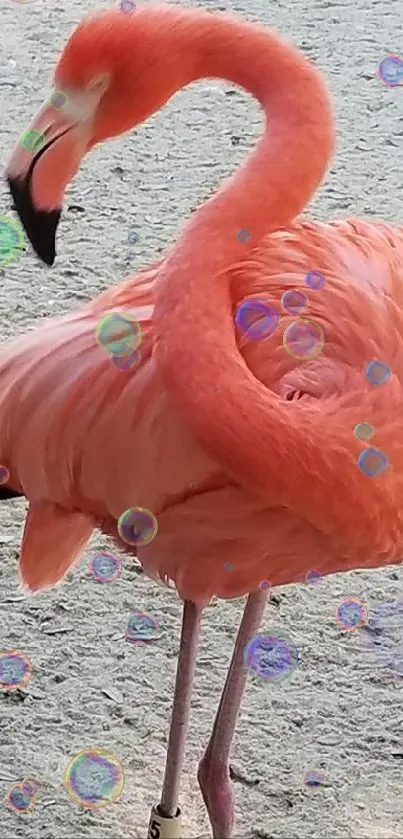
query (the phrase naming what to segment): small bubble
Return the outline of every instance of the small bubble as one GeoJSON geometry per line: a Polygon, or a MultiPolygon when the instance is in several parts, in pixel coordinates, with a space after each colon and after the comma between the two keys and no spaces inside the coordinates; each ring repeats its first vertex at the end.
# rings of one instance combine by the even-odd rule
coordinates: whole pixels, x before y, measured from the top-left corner
{"type": "Polygon", "coordinates": [[[6,216],[0,216],[0,265],[3,266],[8,264],[19,256],[24,248],[25,242],[24,234],[20,225],[10,217],[6,216]]]}
{"type": "Polygon", "coordinates": [[[309,302],[307,296],[302,292],[298,290],[287,290],[282,296],[281,300],[281,304],[284,310],[293,315],[298,314],[306,308],[309,302]]]}
{"type": "Polygon", "coordinates": [[[42,786],[40,782],[36,778],[32,777],[28,777],[21,783],[21,787],[23,794],[28,795],[32,797],[37,795],[40,790],[42,786]]]}
{"type": "Polygon", "coordinates": [[[69,762],[64,773],[64,787],[75,803],[87,808],[96,809],[103,807],[119,799],[123,791],[125,781],[124,770],[119,760],[113,754],[101,749],[84,750],[75,755],[69,762]]]}
{"type": "Polygon", "coordinates": [[[124,356],[120,356],[116,355],[111,357],[111,361],[116,368],[120,370],[137,369],[140,365],[142,360],[142,355],[141,350],[137,350],[128,355],[124,356]]]}
{"type": "Polygon", "coordinates": [[[112,358],[131,356],[138,348],[142,339],[142,330],[140,324],[129,316],[116,313],[109,313],[101,319],[97,326],[95,334],[98,343],[112,358]]]}
{"type": "Polygon", "coordinates": [[[9,470],[6,466],[2,465],[0,465],[0,485],[4,485],[6,483],[10,480],[10,474],[9,470]]]}
{"type": "Polygon", "coordinates": [[[317,357],[322,352],[325,341],[324,331],[320,324],[312,320],[302,318],[292,322],[285,330],[283,334],[283,344],[285,349],[290,356],[299,360],[311,360],[317,357]]]}
{"type": "Polygon", "coordinates": [[[131,0],[121,0],[120,7],[121,11],[126,14],[129,14],[135,10],[135,3],[131,0]]]}
{"type": "Polygon", "coordinates": [[[317,583],[323,579],[323,578],[319,571],[313,569],[308,571],[305,578],[307,583],[311,585],[313,585],[317,583]]]}
{"type": "Polygon", "coordinates": [[[254,636],[247,645],[245,651],[245,663],[251,673],[258,675],[266,680],[274,682],[278,682],[290,676],[298,664],[298,653],[294,643],[287,638],[281,630],[271,630],[270,634],[254,636]]]}
{"type": "Polygon", "coordinates": [[[368,441],[372,438],[374,434],[374,430],[373,426],[369,423],[365,422],[361,422],[356,425],[354,429],[354,433],[357,439],[361,441],[368,441]]]}
{"type": "Polygon", "coordinates": [[[148,614],[137,610],[136,609],[129,619],[126,631],[126,637],[128,641],[135,643],[147,643],[158,639],[158,623],[148,614]]]}
{"type": "Polygon", "coordinates": [[[140,237],[138,233],[134,231],[130,231],[132,232],[129,232],[127,240],[129,244],[133,244],[133,245],[137,244],[140,240],[140,237]]]}
{"type": "Polygon", "coordinates": [[[364,603],[357,599],[353,598],[347,598],[340,603],[335,612],[335,618],[339,625],[346,630],[352,630],[360,628],[366,624],[368,614],[367,609],[364,603]]]}
{"type": "Polygon", "coordinates": [[[21,784],[15,784],[10,789],[6,797],[6,802],[9,807],[16,812],[20,813],[27,812],[32,809],[36,802],[36,796],[23,791],[21,784]]]}
{"type": "Polygon", "coordinates": [[[246,243],[251,237],[251,235],[249,231],[245,229],[240,229],[237,234],[237,238],[240,243],[246,243]]]}
{"type": "Polygon", "coordinates": [[[238,306],[235,316],[235,324],[241,334],[245,337],[251,340],[257,340],[269,337],[275,332],[279,322],[279,315],[273,304],[262,298],[257,298],[244,301],[238,306]]]}
{"type": "Polygon", "coordinates": [[[266,590],[270,588],[271,586],[270,582],[266,580],[264,580],[260,582],[259,587],[262,590],[266,590]]]}
{"type": "Polygon", "coordinates": [[[310,271],[305,277],[305,284],[313,290],[317,290],[322,288],[325,283],[325,277],[323,273],[315,271],[310,271]]]}
{"type": "Polygon", "coordinates": [[[96,581],[102,583],[113,582],[120,575],[121,569],[121,562],[120,558],[106,552],[97,552],[92,558],[89,564],[89,568],[90,572],[96,581]]]}
{"type": "Polygon", "coordinates": [[[150,543],[156,537],[158,530],[158,523],[156,518],[151,511],[140,507],[136,507],[124,511],[118,521],[118,531],[119,535],[127,544],[142,547],[150,543]]]}
{"type": "Polygon", "coordinates": [[[308,770],[305,774],[303,778],[303,785],[311,789],[314,789],[324,785],[326,781],[326,775],[322,771],[312,770],[308,770]]]}
{"type": "Polygon", "coordinates": [[[394,87],[403,83],[403,61],[401,57],[395,54],[390,54],[381,60],[377,69],[377,76],[386,86],[394,87]]]}
{"type": "Polygon", "coordinates": [[[374,360],[369,363],[366,368],[365,374],[368,381],[372,384],[377,385],[381,385],[386,383],[390,379],[391,373],[391,369],[387,365],[380,361],[374,360]]]}
{"type": "Polygon", "coordinates": [[[32,664],[29,658],[25,655],[17,650],[0,652],[0,687],[9,691],[23,688],[28,682],[31,677],[32,671],[32,664]]]}
{"type": "Polygon", "coordinates": [[[360,454],[357,459],[357,464],[361,472],[368,477],[378,477],[383,474],[384,474],[388,467],[389,463],[388,458],[385,453],[375,448],[365,448],[360,454]]]}
{"type": "Polygon", "coordinates": [[[40,150],[44,145],[46,140],[45,136],[41,133],[35,130],[30,130],[25,132],[21,137],[21,144],[26,151],[31,152],[35,152],[40,150]]]}
{"type": "Polygon", "coordinates": [[[62,91],[54,90],[51,95],[49,102],[50,105],[57,110],[60,110],[68,104],[68,98],[66,94],[62,91]]]}
{"type": "Polygon", "coordinates": [[[233,566],[234,567],[230,562],[228,562],[223,565],[224,570],[229,571],[233,570],[233,566]]]}

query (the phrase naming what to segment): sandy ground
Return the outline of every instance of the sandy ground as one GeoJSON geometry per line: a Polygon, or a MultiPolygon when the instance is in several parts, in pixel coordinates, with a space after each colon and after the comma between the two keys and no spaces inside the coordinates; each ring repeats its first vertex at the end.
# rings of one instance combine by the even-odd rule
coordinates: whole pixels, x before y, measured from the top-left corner
{"type": "MultiPolygon", "coordinates": [[[[146,836],[150,806],[158,800],[162,779],[180,628],[181,605],[175,594],[146,581],[134,561],[125,558],[121,577],[111,585],[96,584],[86,566],[95,548],[108,545],[96,536],[85,559],[57,590],[27,599],[18,591],[17,560],[26,505],[15,500],[0,509],[0,648],[23,649],[33,661],[33,678],[21,696],[0,695],[0,801],[14,782],[32,774],[44,783],[37,805],[29,814],[17,815],[0,803],[0,836],[12,839],[132,839],[146,836]],[[126,785],[120,802],[93,813],[78,807],[67,796],[62,783],[64,769],[71,755],[86,747],[106,748],[118,756],[125,768],[126,785]],[[148,646],[132,646],[123,639],[127,620],[134,607],[147,611],[160,623],[161,639],[148,646]]],[[[300,666],[290,679],[274,687],[263,680],[249,682],[231,761],[238,776],[236,837],[259,839],[345,838],[392,839],[403,836],[402,683],[364,650],[365,630],[348,633],[337,626],[333,612],[343,596],[360,597],[371,606],[400,597],[401,568],[358,574],[338,575],[317,584],[279,590],[267,611],[263,629],[273,625],[289,629],[300,651],[300,666]],[[301,785],[304,773],[313,767],[327,774],[327,785],[311,792],[301,785]]],[[[40,265],[30,250],[1,272],[0,329],[4,340],[50,315],[71,309],[155,258],[177,235],[183,220],[241,161],[253,145],[263,123],[257,106],[243,94],[219,83],[205,81],[178,94],[160,114],[130,136],[97,149],[86,160],[69,193],[59,234],[59,254],[53,270],[40,265]],[[128,244],[128,234],[134,231],[141,237],[137,246],[128,244]]],[[[403,132],[403,92],[382,87],[374,73],[383,55],[401,51],[398,35],[403,8],[402,0],[350,3],[325,0],[217,2],[204,1],[212,9],[228,9],[281,30],[324,70],[334,96],[338,125],[338,153],[327,181],[309,212],[323,219],[357,214],[397,221],[400,216],[401,179],[397,153],[403,132]]],[[[37,1],[21,5],[11,0],[0,0],[0,162],[2,170],[21,131],[46,94],[50,71],[69,32],[88,10],[107,3],[37,1]]],[[[243,602],[214,602],[205,614],[182,791],[184,836],[196,837],[211,835],[196,780],[196,768],[211,729],[243,602]]],[[[10,198],[1,184],[0,213],[9,213],[10,198]]],[[[390,643],[398,647],[403,631],[386,627],[390,643]]]]}

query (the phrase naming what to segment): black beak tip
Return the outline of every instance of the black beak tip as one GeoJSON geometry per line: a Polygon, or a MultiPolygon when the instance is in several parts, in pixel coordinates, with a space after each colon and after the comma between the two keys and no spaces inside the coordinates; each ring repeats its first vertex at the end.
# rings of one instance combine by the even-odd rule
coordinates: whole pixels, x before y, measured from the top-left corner
{"type": "Polygon", "coordinates": [[[54,264],[56,254],[55,247],[56,230],[60,219],[61,209],[53,210],[49,212],[36,209],[33,203],[30,191],[30,178],[22,179],[8,177],[7,181],[16,211],[28,238],[32,245],[36,254],[46,265],[50,266],[54,264]]]}

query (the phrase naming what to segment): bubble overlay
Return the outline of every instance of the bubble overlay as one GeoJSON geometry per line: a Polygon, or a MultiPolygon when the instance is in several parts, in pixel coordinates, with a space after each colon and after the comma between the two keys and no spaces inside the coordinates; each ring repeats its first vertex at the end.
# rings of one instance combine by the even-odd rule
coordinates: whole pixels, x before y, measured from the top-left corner
{"type": "Polygon", "coordinates": [[[279,315],[273,304],[263,298],[254,298],[242,302],[237,308],[235,316],[235,324],[240,333],[245,337],[251,340],[259,340],[271,336],[277,328],[279,321],[279,315]]]}
{"type": "Polygon", "coordinates": [[[32,671],[32,664],[29,658],[18,650],[0,652],[0,687],[6,690],[15,690],[23,688],[28,682],[31,677],[32,671]]]}
{"type": "Polygon", "coordinates": [[[363,602],[355,598],[347,598],[340,603],[335,612],[335,619],[343,629],[350,631],[360,628],[365,625],[367,618],[367,608],[363,602]]]}
{"type": "Polygon", "coordinates": [[[0,266],[7,265],[19,256],[24,248],[25,240],[22,228],[15,220],[7,216],[0,216],[0,266]]]}
{"type": "Polygon", "coordinates": [[[390,54],[381,60],[377,69],[377,76],[386,86],[393,87],[397,86],[403,83],[403,61],[401,57],[395,54],[390,54]]]}
{"type": "Polygon", "coordinates": [[[315,271],[310,271],[305,277],[305,284],[313,290],[317,290],[323,288],[325,281],[325,277],[323,273],[315,271]]]}
{"type": "Polygon", "coordinates": [[[158,530],[158,523],[156,518],[153,513],[145,508],[138,507],[127,510],[123,512],[118,521],[118,533],[122,540],[131,545],[142,547],[150,543],[156,537],[158,530]]]}
{"type": "Polygon", "coordinates": [[[103,583],[112,582],[117,579],[121,571],[121,562],[120,558],[106,552],[97,552],[90,561],[89,566],[90,572],[96,581],[103,583]]]}
{"type": "Polygon", "coordinates": [[[370,423],[366,422],[361,422],[356,425],[354,429],[354,433],[357,439],[361,441],[369,441],[373,436],[375,432],[373,427],[370,423]]]}
{"type": "Polygon", "coordinates": [[[237,234],[237,238],[240,243],[244,243],[248,242],[251,237],[251,235],[249,231],[245,229],[240,229],[237,234]]]}
{"type": "Polygon", "coordinates": [[[319,571],[313,569],[308,571],[305,578],[307,583],[311,585],[313,585],[317,583],[323,579],[323,578],[319,571]]]}
{"type": "Polygon", "coordinates": [[[288,354],[294,358],[300,360],[311,360],[319,356],[323,349],[325,341],[324,331],[320,324],[312,320],[302,318],[292,322],[285,330],[283,334],[283,345],[288,354]]]}
{"type": "Polygon", "coordinates": [[[378,477],[385,473],[388,467],[389,463],[387,455],[381,451],[375,448],[367,448],[361,452],[357,459],[357,464],[361,472],[368,477],[378,477]]]}
{"type": "Polygon", "coordinates": [[[135,3],[131,0],[121,0],[120,7],[121,11],[126,14],[129,14],[135,10],[135,3]]]}
{"type": "Polygon", "coordinates": [[[377,360],[372,360],[367,366],[365,372],[366,378],[371,384],[378,385],[386,384],[389,380],[391,375],[391,369],[387,365],[382,362],[377,360]]]}
{"type": "Polygon", "coordinates": [[[27,130],[21,137],[21,144],[26,151],[31,152],[36,152],[40,150],[44,145],[46,140],[45,136],[41,133],[35,130],[27,130]]]}
{"type": "Polygon", "coordinates": [[[6,466],[2,465],[0,465],[0,485],[2,485],[8,482],[10,478],[10,474],[9,470],[6,466]]]}
{"type": "Polygon", "coordinates": [[[326,778],[325,774],[321,771],[315,770],[308,770],[305,774],[303,778],[303,785],[311,789],[315,789],[319,787],[324,785],[326,778]]]}
{"type": "Polygon", "coordinates": [[[389,670],[392,674],[401,678],[403,677],[403,600],[381,602],[369,612],[368,619],[362,634],[362,640],[364,647],[375,659],[379,667],[389,670]]]}
{"type": "Polygon", "coordinates": [[[68,98],[66,94],[62,91],[58,90],[54,90],[51,95],[49,101],[50,105],[57,110],[60,110],[68,105],[68,98]]]}
{"type": "Polygon", "coordinates": [[[116,368],[123,371],[136,369],[140,366],[142,358],[141,350],[137,350],[124,357],[118,356],[111,356],[111,361],[116,368]]]}
{"type": "Polygon", "coordinates": [[[267,590],[271,588],[271,584],[269,581],[265,580],[264,580],[260,582],[259,587],[262,590],[267,590]]]}
{"type": "Polygon", "coordinates": [[[147,643],[158,639],[158,624],[150,615],[139,610],[135,610],[129,619],[126,631],[126,639],[134,643],[147,643]]]}
{"type": "Polygon", "coordinates": [[[116,313],[111,313],[104,316],[100,321],[96,329],[96,339],[100,347],[110,355],[116,357],[122,357],[129,356],[137,350],[142,340],[142,330],[140,324],[136,321],[128,316],[116,313]]]}
{"type": "Polygon", "coordinates": [[[14,812],[23,813],[27,812],[32,809],[36,802],[36,795],[23,790],[23,784],[14,784],[8,792],[6,799],[7,804],[14,812]]]}
{"type": "Polygon", "coordinates": [[[101,749],[84,750],[75,755],[68,764],[64,774],[64,785],[67,792],[75,803],[87,808],[96,809],[102,808],[119,799],[123,791],[125,781],[124,770],[119,760],[113,754],[101,749]]]}
{"type": "Polygon", "coordinates": [[[298,665],[298,652],[293,642],[285,634],[282,630],[272,629],[269,634],[255,636],[247,645],[245,651],[245,663],[250,672],[272,682],[279,682],[289,677],[298,665]]]}
{"type": "Polygon", "coordinates": [[[284,310],[293,315],[298,314],[306,308],[309,302],[307,296],[302,292],[298,290],[287,290],[282,296],[281,300],[281,304],[284,310]]]}

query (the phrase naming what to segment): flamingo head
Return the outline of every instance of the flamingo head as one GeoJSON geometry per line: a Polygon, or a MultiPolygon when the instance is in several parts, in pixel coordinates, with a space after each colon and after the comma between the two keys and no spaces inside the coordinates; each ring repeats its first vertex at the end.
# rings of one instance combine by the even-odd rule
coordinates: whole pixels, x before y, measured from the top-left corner
{"type": "Polygon", "coordinates": [[[54,93],[40,109],[15,147],[6,172],[7,179],[17,212],[36,253],[46,264],[52,265],[55,258],[55,236],[60,217],[65,189],[76,173],[83,157],[94,145],[133,128],[161,107],[177,89],[191,81],[194,59],[189,51],[189,61],[181,50],[175,48],[175,34],[178,30],[178,13],[169,6],[141,8],[129,17],[118,10],[99,13],[84,20],[73,33],[63,50],[54,75],[54,93]]]}

